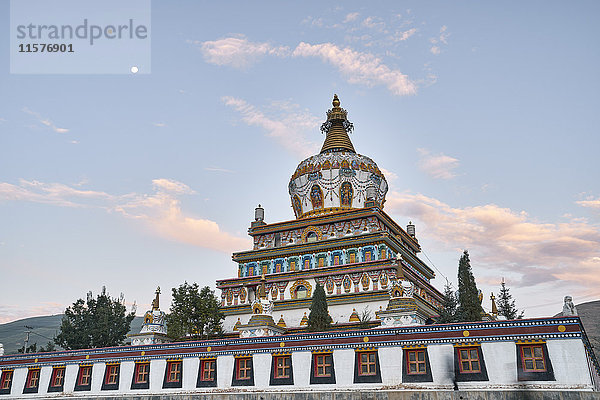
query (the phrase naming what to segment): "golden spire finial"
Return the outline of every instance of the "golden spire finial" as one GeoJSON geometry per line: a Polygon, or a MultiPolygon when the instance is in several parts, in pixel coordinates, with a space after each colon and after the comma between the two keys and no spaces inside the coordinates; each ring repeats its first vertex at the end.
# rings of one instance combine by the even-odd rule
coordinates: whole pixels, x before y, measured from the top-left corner
{"type": "Polygon", "coordinates": [[[332,105],[337,108],[338,107],[340,106],[340,102],[337,94],[334,94],[334,99],[333,97],[332,105]]]}
{"type": "Polygon", "coordinates": [[[157,287],[155,294],[155,298],[152,303],[152,309],[154,310],[158,310],[159,308],[159,296],[161,292],[160,291],[160,287],[157,287]]]}

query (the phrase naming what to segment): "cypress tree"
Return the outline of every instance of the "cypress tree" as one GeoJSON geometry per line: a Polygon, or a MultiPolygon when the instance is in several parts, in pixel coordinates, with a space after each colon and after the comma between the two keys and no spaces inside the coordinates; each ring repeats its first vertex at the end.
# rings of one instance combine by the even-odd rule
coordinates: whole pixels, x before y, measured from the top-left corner
{"type": "Polygon", "coordinates": [[[519,310],[516,308],[515,301],[510,293],[510,289],[506,285],[503,278],[501,283],[501,287],[500,294],[497,305],[498,307],[498,314],[503,316],[507,319],[519,319],[523,318],[524,313],[522,310],[519,314],[519,310]]]}
{"type": "Polygon", "coordinates": [[[448,323],[456,321],[457,303],[456,295],[451,286],[447,280],[444,290],[444,294],[442,304],[442,308],[440,311],[440,316],[437,321],[439,323],[448,323]]]}
{"type": "Polygon", "coordinates": [[[477,321],[481,320],[483,310],[480,303],[478,290],[475,281],[470,263],[469,255],[467,250],[465,250],[459,261],[458,276],[458,302],[457,321],[477,321]]]}
{"type": "Polygon", "coordinates": [[[317,332],[329,330],[331,327],[331,319],[329,315],[325,291],[321,285],[317,284],[314,292],[312,298],[308,320],[308,330],[312,332],[317,332]]]}

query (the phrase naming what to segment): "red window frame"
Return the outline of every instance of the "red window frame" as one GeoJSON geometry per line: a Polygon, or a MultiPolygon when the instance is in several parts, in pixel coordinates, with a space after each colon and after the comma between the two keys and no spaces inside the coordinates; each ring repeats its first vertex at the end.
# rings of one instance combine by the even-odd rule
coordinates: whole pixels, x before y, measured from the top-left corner
{"type": "Polygon", "coordinates": [[[65,367],[54,367],[53,370],[51,380],[51,387],[61,387],[64,385],[65,371],[65,367]]]}
{"type": "Polygon", "coordinates": [[[236,374],[237,380],[247,380],[251,378],[252,364],[252,357],[242,357],[236,359],[236,374]]]}
{"type": "Polygon", "coordinates": [[[105,384],[110,385],[114,385],[118,383],[119,371],[120,364],[110,364],[108,365],[107,366],[107,370],[105,378],[105,384]]]}
{"type": "Polygon", "coordinates": [[[314,377],[330,377],[331,375],[332,357],[332,353],[327,353],[323,354],[314,354],[314,377]],[[329,367],[329,373],[327,371],[329,367]]]}
{"type": "Polygon", "coordinates": [[[212,381],[215,379],[216,365],[216,359],[204,359],[206,360],[201,360],[201,381],[212,381]]]}
{"type": "Polygon", "coordinates": [[[418,349],[416,350],[406,350],[406,359],[407,373],[410,375],[421,375],[427,373],[426,366],[426,349],[418,349]],[[414,366],[414,370],[410,368],[414,366]]]}
{"type": "Polygon", "coordinates": [[[275,379],[290,378],[291,364],[291,355],[281,355],[279,356],[275,356],[275,362],[274,360],[275,366],[274,377],[275,379]]]}
{"type": "Polygon", "coordinates": [[[149,362],[140,362],[135,364],[135,382],[136,384],[147,383],[149,382],[149,378],[150,364],[149,362]]]}
{"type": "Polygon", "coordinates": [[[460,373],[481,373],[481,358],[479,354],[479,347],[461,347],[458,349],[459,367],[460,373]]]}
{"type": "Polygon", "coordinates": [[[182,361],[170,361],[167,363],[168,373],[167,378],[167,382],[171,383],[176,382],[181,382],[182,361]]]}
{"type": "Polygon", "coordinates": [[[80,366],[78,377],[78,386],[86,386],[90,384],[91,380],[92,366],[90,365],[86,365],[84,366],[80,366]]]}
{"type": "Polygon", "coordinates": [[[26,388],[37,388],[39,385],[40,371],[39,367],[35,369],[30,369],[28,372],[26,384],[26,388]]]}
{"type": "Polygon", "coordinates": [[[376,363],[377,355],[377,351],[363,351],[358,353],[358,359],[359,363],[358,368],[358,372],[360,376],[373,376],[377,374],[376,363]]]}
{"type": "Polygon", "coordinates": [[[522,367],[524,372],[546,372],[547,370],[543,347],[542,345],[520,345],[522,367]],[[538,367],[538,363],[542,363],[540,367],[538,367]],[[529,362],[530,367],[527,367],[529,362]]]}
{"type": "Polygon", "coordinates": [[[11,370],[6,370],[2,371],[2,376],[0,384],[0,389],[5,390],[10,389],[13,375],[13,371],[11,370]]]}

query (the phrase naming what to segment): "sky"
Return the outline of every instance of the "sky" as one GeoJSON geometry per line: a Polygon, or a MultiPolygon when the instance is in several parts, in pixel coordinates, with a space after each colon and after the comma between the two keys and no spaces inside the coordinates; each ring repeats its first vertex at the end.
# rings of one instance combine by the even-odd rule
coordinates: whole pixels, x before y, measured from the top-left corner
{"type": "MultiPolygon", "coordinates": [[[[447,278],[456,287],[456,271],[462,250],[468,249],[477,284],[488,299],[504,279],[526,317],[551,316],[561,311],[564,295],[572,295],[576,304],[600,299],[600,147],[599,124],[600,2],[592,1],[467,2],[463,1],[301,2],[201,2],[191,1],[153,1],[151,5],[151,68],[117,74],[21,74],[9,72],[11,47],[5,34],[0,42],[0,323],[31,316],[57,314],[89,291],[99,293],[104,285],[115,298],[122,292],[129,307],[136,302],[139,316],[149,308],[157,286],[162,287],[161,308],[168,312],[171,289],[186,281],[214,287],[215,280],[237,276],[231,253],[252,248],[247,232],[256,205],[263,204],[267,223],[294,219],[286,184],[299,162],[318,151],[324,139],[319,129],[335,92],[355,126],[351,139],[357,151],[372,158],[384,172],[390,187],[384,209],[401,227],[413,220],[424,261],[437,272],[432,284],[442,291],[447,278]]],[[[9,1],[0,2],[0,30],[9,31],[9,1]]]]}

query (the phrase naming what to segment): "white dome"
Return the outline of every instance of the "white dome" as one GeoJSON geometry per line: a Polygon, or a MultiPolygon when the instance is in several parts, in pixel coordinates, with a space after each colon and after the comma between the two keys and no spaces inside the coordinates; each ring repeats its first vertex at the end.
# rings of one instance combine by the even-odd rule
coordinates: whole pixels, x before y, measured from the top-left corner
{"type": "Polygon", "coordinates": [[[296,218],[299,218],[354,208],[363,208],[367,199],[367,187],[373,187],[375,196],[374,201],[382,206],[388,189],[387,181],[373,160],[365,156],[348,152],[326,152],[311,157],[301,162],[293,175],[289,184],[289,191],[296,218]]]}
{"type": "Polygon", "coordinates": [[[354,126],[346,119],[347,111],[339,107],[340,101],[335,94],[333,102],[333,108],[327,112],[328,120],[322,125],[321,130],[327,134],[321,153],[313,156],[301,162],[292,176],[289,185],[289,192],[296,218],[300,218],[354,208],[363,208],[367,200],[372,201],[373,205],[383,206],[388,188],[386,179],[373,160],[368,157],[356,153],[348,135],[354,126]]]}

